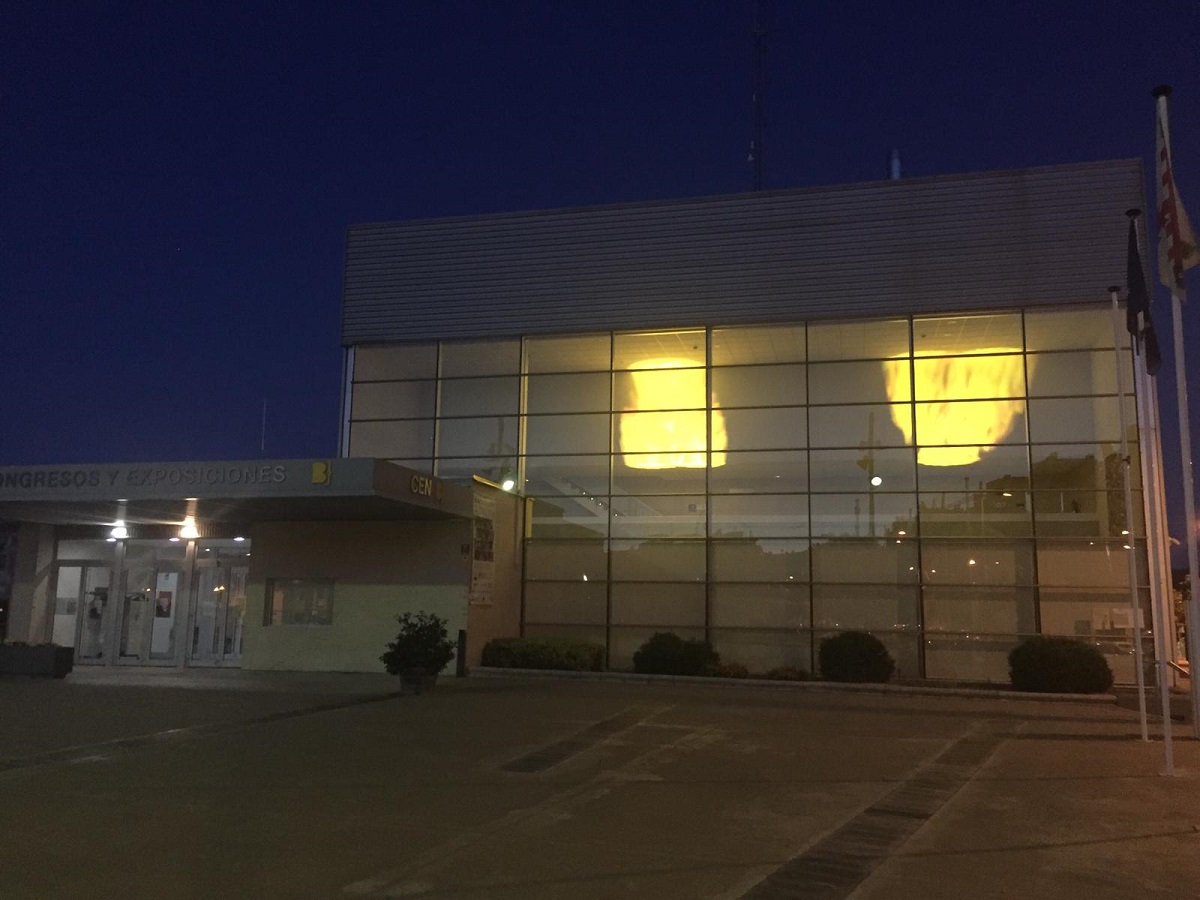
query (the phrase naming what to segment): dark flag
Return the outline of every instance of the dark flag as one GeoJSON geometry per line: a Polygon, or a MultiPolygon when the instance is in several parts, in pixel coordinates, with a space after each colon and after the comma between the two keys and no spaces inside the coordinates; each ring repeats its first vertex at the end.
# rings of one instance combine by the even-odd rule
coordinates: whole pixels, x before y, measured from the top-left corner
{"type": "Polygon", "coordinates": [[[1129,224],[1126,285],[1127,289],[1127,329],[1139,344],[1139,351],[1143,328],[1141,317],[1148,322],[1150,311],[1150,302],[1143,271],[1135,225],[1135,215],[1131,214],[1129,224]]]}
{"type": "Polygon", "coordinates": [[[1162,367],[1162,360],[1158,341],[1152,321],[1147,318],[1147,324],[1143,336],[1145,344],[1145,356],[1147,372],[1152,376],[1157,376],[1162,367]]]}

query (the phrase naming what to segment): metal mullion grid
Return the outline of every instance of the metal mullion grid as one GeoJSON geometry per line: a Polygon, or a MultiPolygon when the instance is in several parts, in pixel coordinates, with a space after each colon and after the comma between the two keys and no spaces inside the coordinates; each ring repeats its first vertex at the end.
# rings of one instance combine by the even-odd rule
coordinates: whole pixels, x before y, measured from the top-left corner
{"type": "Polygon", "coordinates": [[[609,394],[608,407],[608,427],[609,431],[608,454],[608,481],[605,542],[606,577],[605,584],[605,670],[611,669],[612,621],[612,521],[615,514],[612,499],[612,489],[615,472],[615,414],[614,410],[615,388],[615,332],[608,331],[609,348],[608,379],[609,394]]]}
{"type": "Polygon", "coordinates": [[[915,365],[915,331],[914,318],[910,315],[907,320],[909,330],[908,343],[910,414],[912,441],[912,457],[914,480],[914,518],[916,522],[916,535],[917,613],[918,621],[917,625],[918,643],[917,651],[918,673],[921,678],[926,678],[926,641],[925,586],[923,556],[923,543],[925,538],[921,517],[921,504],[920,467],[918,462],[920,439],[917,429],[917,411],[915,365]]]}
{"type": "Polygon", "coordinates": [[[809,670],[815,673],[817,669],[817,659],[814,591],[813,534],[811,487],[812,432],[811,427],[811,389],[809,331],[808,322],[804,321],[805,352],[804,356],[805,390],[805,487],[808,552],[808,576],[809,670]]]}
{"type": "Polygon", "coordinates": [[[432,470],[434,474],[440,474],[440,461],[439,457],[440,443],[442,386],[442,341],[437,341],[435,352],[435,383],[433,440],[432,453],[432,470]]]}
{"type": "Polygon", "coordinates": [[[1033,477],[1031,410],[1029,387],[1029,354],[1027,348],[1026,319],[1025,310],[1021,309],[1020,316],[1022,335],[1024,394],[1026,435],[1025,440],[1028,486],[1026,494],[1029,507],[1030,537],[1032,543],[1031,578],[1033,589],[1034,634],[1042,634],[1041,598],[1041,592],[1038,561],[1038,551],[1037,516],[1034,500],[1035,487],[1033,477]]]}
{"type": "Polygon", "coordinates": [[[706,341],[705,370],[706,450],[704,480],[704,503],[705,507],[704,526],[704,557],[705,565],[704,588],[704,630],[705,640],[712,644],[712,588],[710,575],[711,567],[711,499],[712,441],[712,406],[713,384],[712,345],[712,328],[705,328],[706,341]]]}

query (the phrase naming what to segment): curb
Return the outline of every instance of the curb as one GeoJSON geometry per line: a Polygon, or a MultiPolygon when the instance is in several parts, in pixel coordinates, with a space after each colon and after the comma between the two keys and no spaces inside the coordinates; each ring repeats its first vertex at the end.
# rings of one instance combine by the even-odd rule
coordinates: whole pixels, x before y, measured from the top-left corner
{"type": "Polygon", "coordinates": [[[740,679],[641,674],[617,672],[591,672],[483,667],[470,667],[469,674],[493,678],[559,680],[658,685],[682,685],[801,692],[834,693],[870,693],[910,696],[949,697],[1055,703],[1069,702],[1097,705],[1116,705],[1118,701],[1116,694],[1073,694],[1031,693],[999,689],[983,689],[885,684],[861,684],[812,681],[805,682],[762,679],[740,679]]]}

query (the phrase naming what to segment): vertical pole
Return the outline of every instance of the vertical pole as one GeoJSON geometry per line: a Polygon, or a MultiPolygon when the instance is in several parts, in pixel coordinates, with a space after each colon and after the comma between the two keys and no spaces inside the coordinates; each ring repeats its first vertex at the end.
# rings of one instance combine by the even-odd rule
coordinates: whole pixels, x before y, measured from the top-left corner
{"type": "Polygon", "coordinates": [[[1128,434],[1125,413],[1125,374],[1117,287],[1110,287],[1114,344],[1117,366],[1117,381],[1120,436],[1125,512],[1130,548],[1127,552],[1128,571],[1134,647],[1139,716],[1142,740],[1149,741],[1144,676],[1144,666],[1142,640],[1142,618],[1137,575],[1136,549],[1137,545],[1134,523],[1130,469],[1131,461],[1128,445],[1128,434]]]}

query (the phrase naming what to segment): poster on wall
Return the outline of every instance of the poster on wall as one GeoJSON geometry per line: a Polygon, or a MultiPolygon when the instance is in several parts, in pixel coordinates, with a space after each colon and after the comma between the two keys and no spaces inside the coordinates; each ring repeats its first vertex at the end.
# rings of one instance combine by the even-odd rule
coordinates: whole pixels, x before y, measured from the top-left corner
{"type": "Polygon", "coordinates": [[[495,512],[495,500],[476,494],[474,498],[474,523],[472,539],[471,584],[468,602],[478,604],[489,604],[493,601],[495,532],[494,524],[495,512]]]}
{"type": "Polygon", "coordinates": [[[155,618],[170,618],[173,600],[173,591],[164,590],[160,590],[157,594],[155,609],[155,618]]]}

